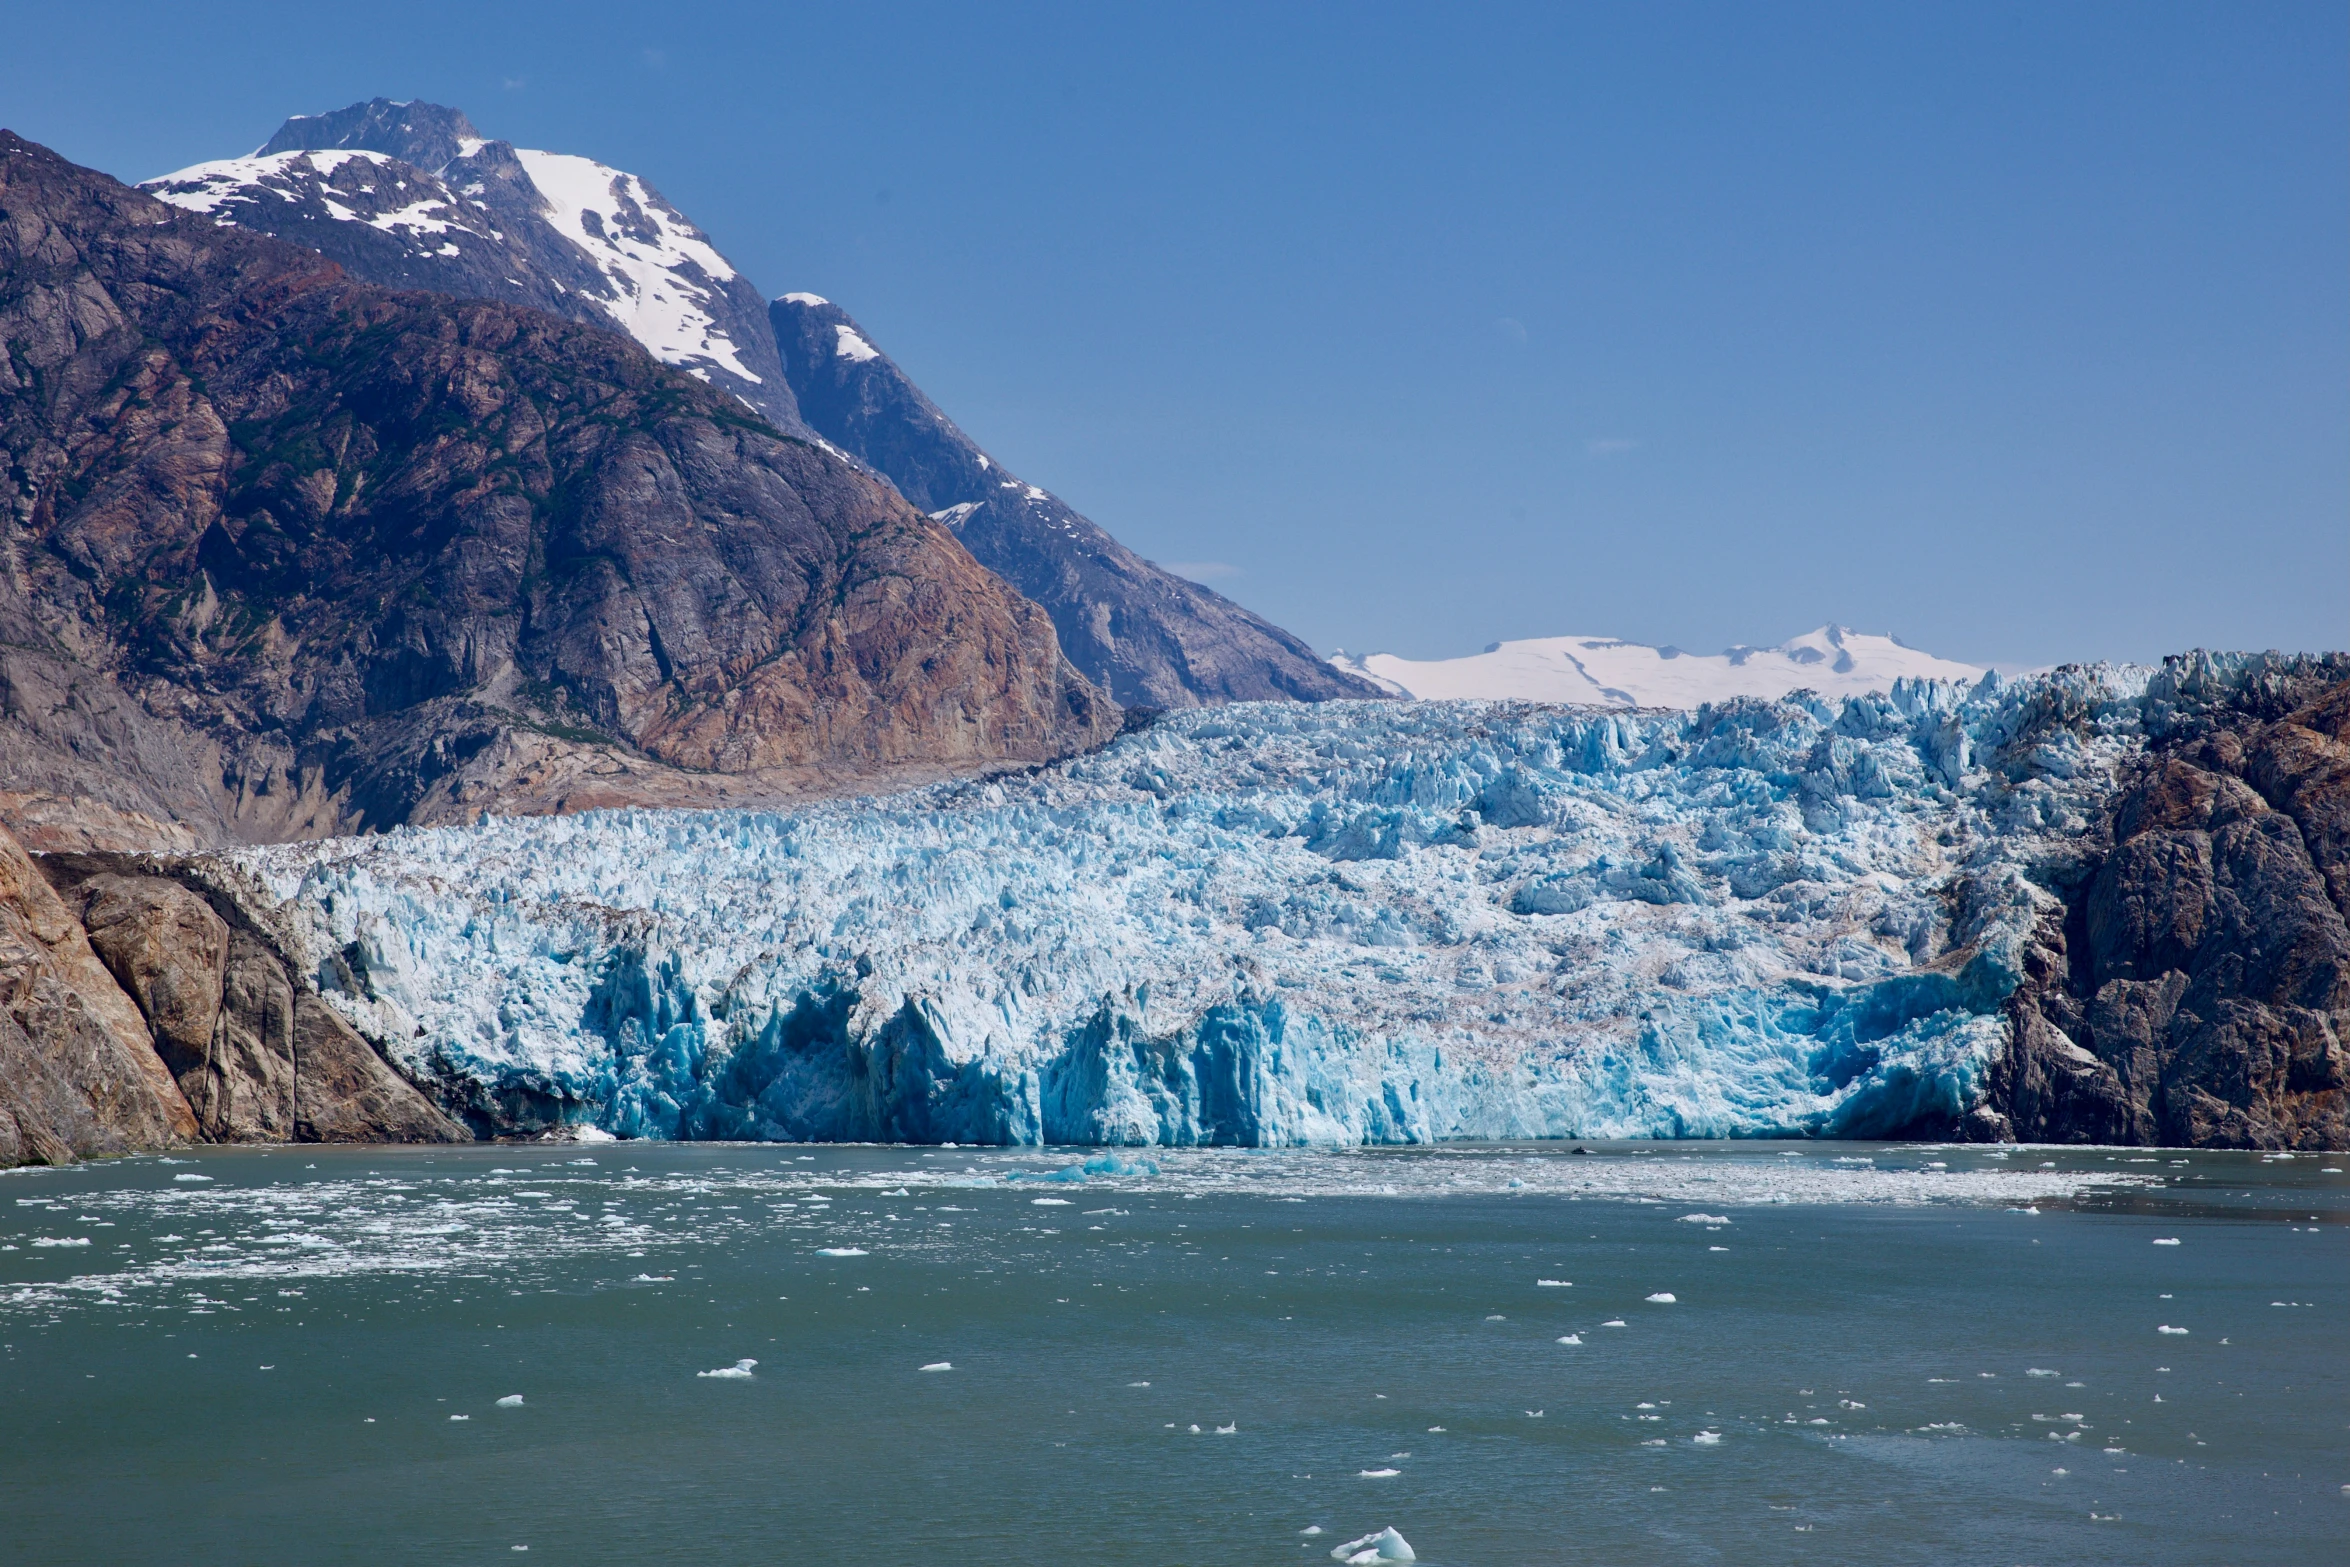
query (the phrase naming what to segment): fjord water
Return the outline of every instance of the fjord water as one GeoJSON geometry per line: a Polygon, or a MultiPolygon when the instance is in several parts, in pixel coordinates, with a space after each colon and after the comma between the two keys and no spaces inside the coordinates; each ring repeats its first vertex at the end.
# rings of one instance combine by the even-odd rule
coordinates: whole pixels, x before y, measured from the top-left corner
{"type": "Polygon", "coordinates": [[[2350,1227],[2342,1157],[1767,1144],[1458,1146],[1429,1150],[1100,1154],[1000,1150],[606,1143],[592,1146],[226,1150],[0,1177],[0,1557],[29,1562],[1307,1563],[1390,1524],[1431,1564],[1686,1562],[2332,1563],[2350,1526],[2350,1227]]]}

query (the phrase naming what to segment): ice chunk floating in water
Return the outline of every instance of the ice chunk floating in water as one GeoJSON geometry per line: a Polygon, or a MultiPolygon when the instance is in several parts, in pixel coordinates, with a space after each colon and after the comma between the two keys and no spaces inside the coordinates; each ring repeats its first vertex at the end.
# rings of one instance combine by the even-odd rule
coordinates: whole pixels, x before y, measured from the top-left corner
{"type": "Polygon", "coordinates": [[[738,1360],[733,1366],[696,1373],[697,1377],[708,1379],[751,1379],[758,1363],[757,1359],[746,1358],[738,1360]]]}
{"type": "Polygon", "coordinates": [[[1410,1545],[1394,1527],[1387,1527],[1373,1534],[1364,1536],[1335,1548],[1330,1553],[1332,1559],[1351,1564],[1368,1564],[1384,1562],[1414,1562],[1418,1560],[1410,1545]]]}
{"type": "Polygon", "coordinates": [[[510,1131],[566,1124],[624,1136],[1101,1145],[1412,1143],[1450,1137],[1876,1135],[1955,1125],[1982,1098],[2031,933],[2054,901],[2031,878],[2079,836],[2186,679],[2242,679],[2253,666],[2216,660],[2186,672],[2077,667],[2014,682],[1912,683],[1843,701],[1743,699],[1685,714],[1462,703],[1252,704],[1177,713],[1098,752],[1032,773],[782,812],[598,812],[233,851],[268,886],[333,1005],[409,1071],[469,1105],[530,1105],[510,1131]]]}

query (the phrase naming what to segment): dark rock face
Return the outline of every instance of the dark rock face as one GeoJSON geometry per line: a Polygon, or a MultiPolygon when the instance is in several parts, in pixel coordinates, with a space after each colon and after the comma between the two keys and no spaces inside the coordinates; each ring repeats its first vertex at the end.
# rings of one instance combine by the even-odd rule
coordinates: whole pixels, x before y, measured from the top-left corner
{"type": "Polygon", "coordinates": [[[238,904],[190,870],[175,878],[172,861],[120,855],[48,855],[39,867],[68,919],[77,914],[93,951],[136,1008],[159,1056],[194,1115],[185,1135],[211,1141],[455,1141],[471,1134],[440,1111],[317,999],[279,946],[238,904]]]}
{"type": "Polygon", "coordinates": [[[949,526],[980,562],[1051,613],[1065,654],[1124,705],[1168,709],[1246,700],[1378,698],[1386,692],[1327,663],[1306,644],[1208,589],[1158,568],[1052,495],[1007,473],[940,412],[838,307],[811,295],[793,294],[771,305],[776,337],[802,415],[818,433],[884,475],[915,505],[949,526]]]}
{"type": "Polygon", "coordinates": [[[2312,661],[2304,677],[2254,689],[2243,699],[2188,713],[2117,796],[2109,814],[2107,848],[2081,872],[2065,909],[2045,921],[2011,1012],[2016,1034],[1978,1133],[2028,1140],[2278,1148],[2350,1147],[2350,835],[2350,681],[2334,659],[2312,661]]]}
{"type": "Polygon", "coordinates": [[[364,282],[523,305],[641,338],[656,357],[735,395],[785,434],[806,435],[778,358],[764,300],[696,227],[639,177],[578,158],[553,156],[482,137],[459,110],[420,102],[397,104],[381,98],[331,113],[290,118],[254,156],[210,163],[143,183],[143,189],[215,221],[275,235],[318,251],[364,282]]]}
{"type": "Polygon", "coordinates": [[[12,836],[0,828],[0,1167],[29,1162],[53,1163],[162,1146],[197,1134],[195,1117],[153,1047],[141,1015],[94,955],[82,928],[12,836]]]}
{"type": "Polygon", "coordinates": [[[1115,734],[1120,715],[1062,660],[1049,622],[883,484],[608,333],[524,309],[363,287],[311,251],[186,214],[0,132],[0,425],[9,568],[0,578],[0,771],[19,821],[69,800],[135,838],[142,824],[173,824],[199,842],[271,840],[515,810],[626,803],[744,804],[1060,756],[1115,734]]]}

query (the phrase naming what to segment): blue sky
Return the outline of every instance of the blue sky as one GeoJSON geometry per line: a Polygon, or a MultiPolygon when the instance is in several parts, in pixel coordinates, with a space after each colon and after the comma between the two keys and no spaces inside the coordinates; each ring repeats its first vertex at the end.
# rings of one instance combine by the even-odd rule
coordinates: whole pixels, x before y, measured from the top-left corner
{"type": "Polygon", "coordinates": [[[769,294],[805,288],[838,300],[980,442],[1156,560],[1181,563],[1319,645],[1439,657],[1502,638],[1591,631],[1698,648],[1771,641],[1834,619],[1977,662],[2149,656],[2191,645],[2343,648],[2350,634],[2350,10],[2338,5],[968,6],[486,4],[348,8],[222,2],[20,10],[0,70],[0,123],[127,179],[252,149],[284,118],[380,94],[459,104],[489,136],[591,155],[649,177],[769,294]]]}

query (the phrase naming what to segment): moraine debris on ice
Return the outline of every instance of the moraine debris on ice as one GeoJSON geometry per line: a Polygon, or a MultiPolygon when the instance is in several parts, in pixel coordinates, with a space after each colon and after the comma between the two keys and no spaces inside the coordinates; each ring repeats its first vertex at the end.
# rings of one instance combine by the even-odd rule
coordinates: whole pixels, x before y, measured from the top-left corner
{"type": "Polygon", "coordinates": [[[1418,1143],[1447,1138],[1950,1134],[1978,1110],[2035,927],[2062,902],[2049,889],[2190,674],[2096,665],[2013,682],[1902,682],[1886,695],[1734,701],[1688,713],[1461,703],[1266,705],[1180,713],[1091,755],[1027,774],[775,814],[614,812],[243,850],[341,1013],[485,1130],[579,1125],[629,1137],[1140,1145],[1418,1143]]]}

